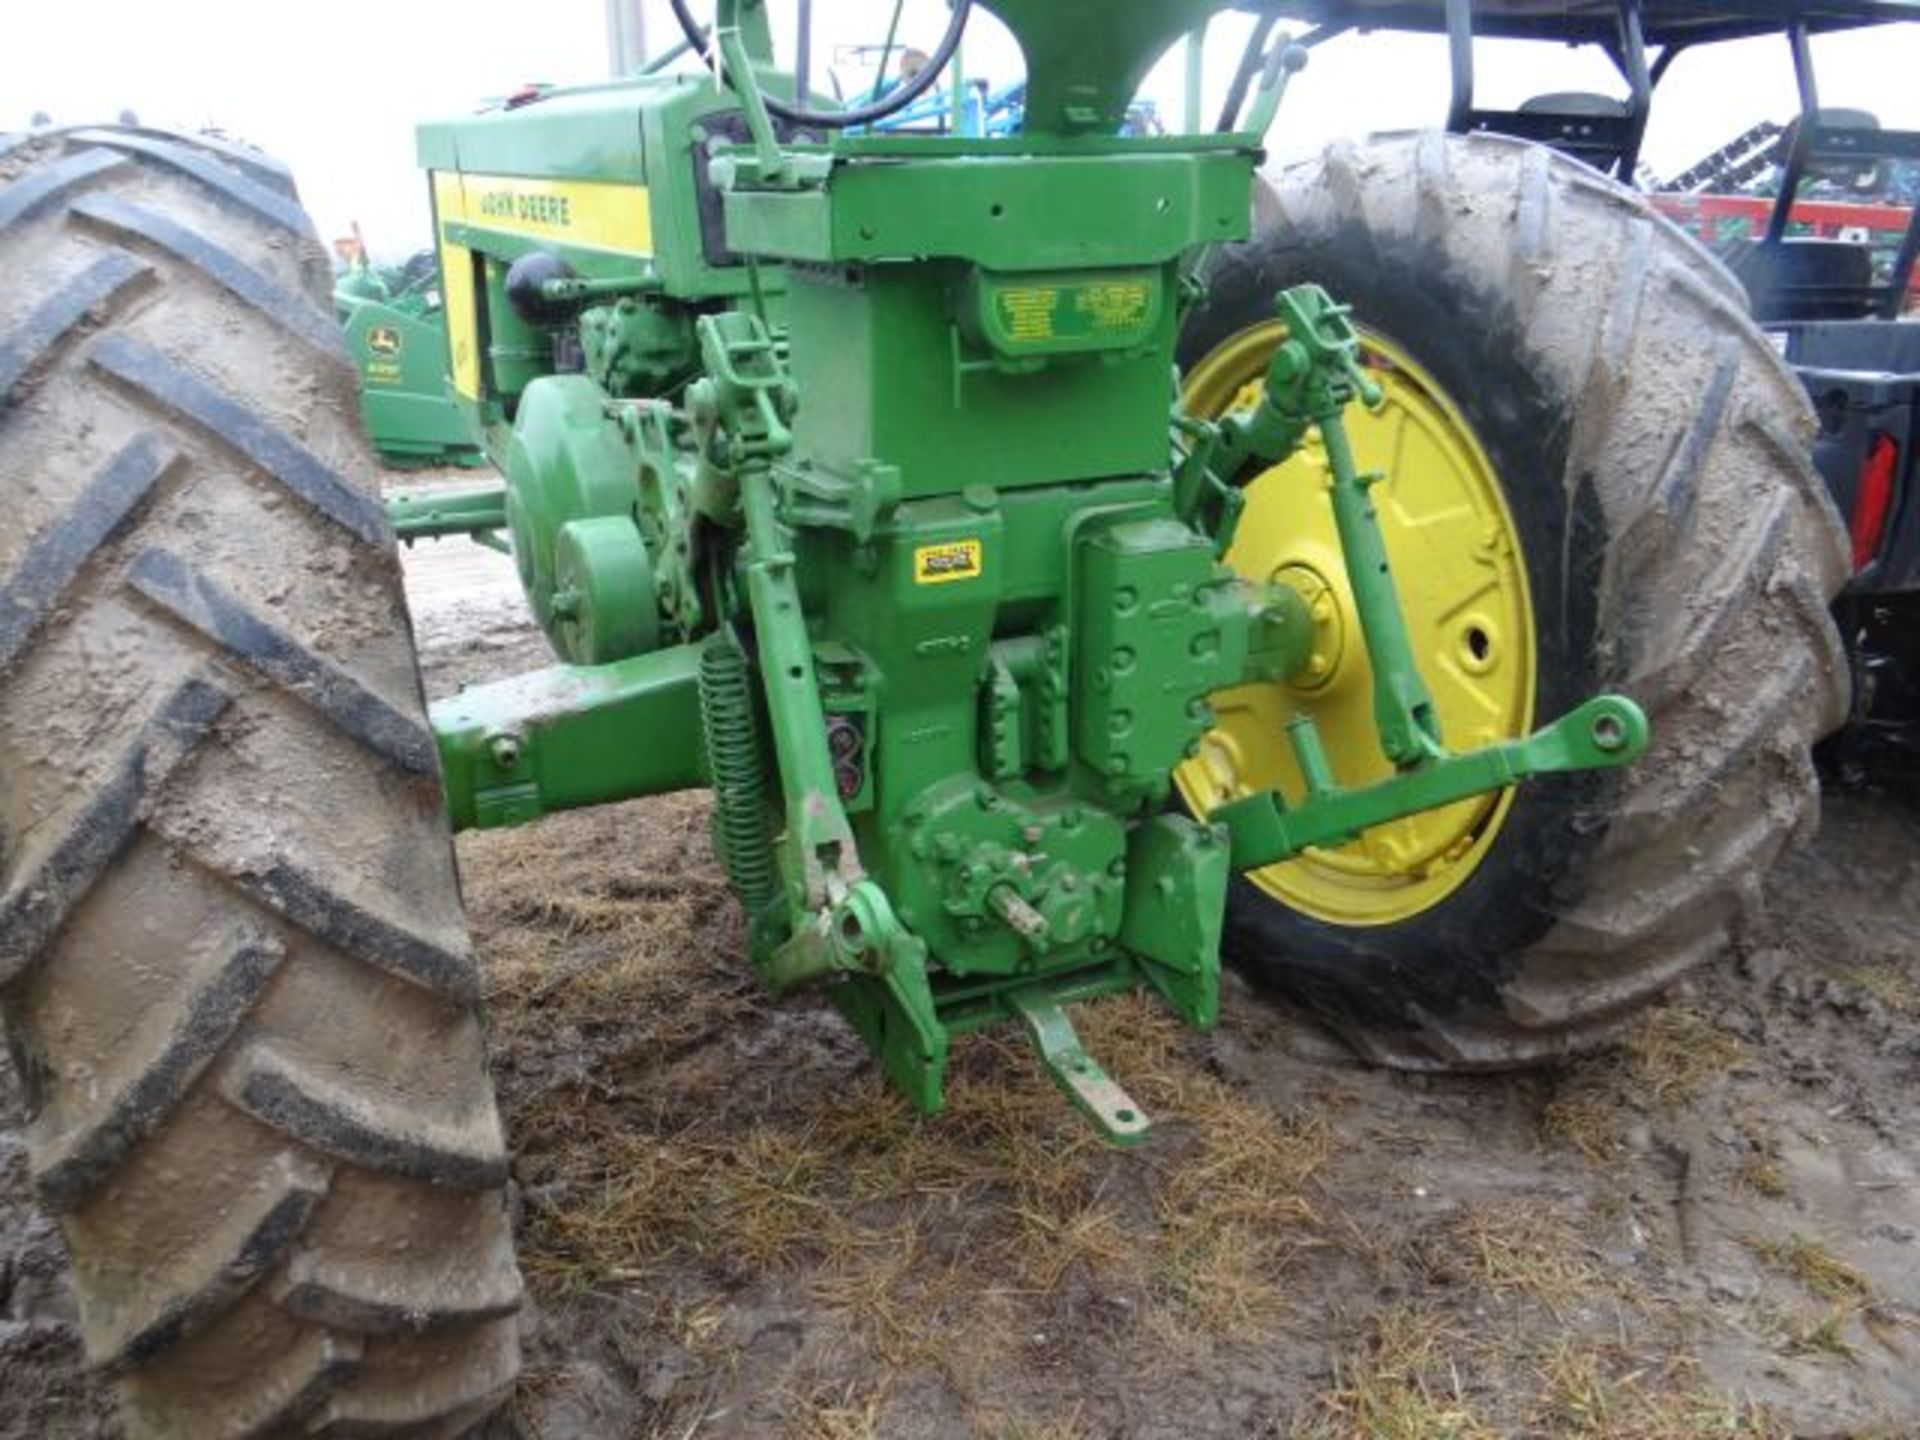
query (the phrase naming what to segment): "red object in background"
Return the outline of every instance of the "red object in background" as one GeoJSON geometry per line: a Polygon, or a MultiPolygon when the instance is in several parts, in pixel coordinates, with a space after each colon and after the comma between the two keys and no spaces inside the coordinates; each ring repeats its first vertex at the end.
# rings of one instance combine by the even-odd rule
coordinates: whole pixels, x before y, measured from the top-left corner
{"type": "MultiPolygon", "coordinates": [[[[1647,197],[1657,210],[1692,233],[1710,248],[1718,241],[1720,222],[1733,219],[1744,220],[1747,235],[1763,235],[1775,201],[1770,197],[1736,194],[1655,193],[1647,197]]],[[[1801,199],[1796,201],[1789,216],[1792,224],[1809,226],[1817,238],[1838,239],[1844,230],[1862,230],[1889,247],[1897,246],[1907,227],[1911,211],[1897,206],[1849,201],[1801,199]]],[[[1909,294],[1920,293],[1920,265],[1909,281],[1909,294]]]]}
{"type": "Polygon", "coordinates": [[[1899,453],[1897,443],[1885,432],[1875,432],[1863,465],[1850,519],[1853,570],[1856,574],[1866,568],[1878,553],[1892,504],[1894,480],[1899,453]]]}

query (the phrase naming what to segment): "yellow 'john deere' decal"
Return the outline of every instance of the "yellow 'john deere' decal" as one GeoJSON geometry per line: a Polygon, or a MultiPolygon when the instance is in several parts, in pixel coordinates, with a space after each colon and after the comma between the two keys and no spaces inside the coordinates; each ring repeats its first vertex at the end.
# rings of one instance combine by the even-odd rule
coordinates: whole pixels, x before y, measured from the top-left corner
{"type": "Polygon", "coordinates": [[[918,547],[914,550],[914,579],[916,584],[935,584],[976,578],[982,574],[982,544],[977,538],[918,547]]]}
{"type": "Polygon", "coordinates": [[[568,244],[641,256],[653,254],[648,191],[644,185],[572,180],[543,179],[437,172],[435,178],[441,225],[453,222],[511,234],[557,240],[568,244]]]}
{"type": "Polygon", "coordinates": [[[477,402],[480,395],[480,366],[473,251],[445,238],[444,226],[464,212],[460,175],[436,171],[431,177],[436,224],[440,229],[438,248],[451,377],[456,391],[466,399],[477,402]]]}

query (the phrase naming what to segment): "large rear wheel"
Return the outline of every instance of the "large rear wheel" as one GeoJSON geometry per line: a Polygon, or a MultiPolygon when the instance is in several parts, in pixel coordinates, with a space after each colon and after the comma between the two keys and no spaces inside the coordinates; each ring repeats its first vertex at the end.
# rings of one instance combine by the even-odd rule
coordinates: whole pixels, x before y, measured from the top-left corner
{"type": "MultiPolygon", "coordinates": [[[[1271,308],[1277,290],[1315,280],[1351,306],[1387,404],[1351,420],[1359,463],[1390,475],[1374,492],[1417,654],[1450,744],[1460,748],[1522,734],[1605,688],[1634,695],[1653,719],[1653,749],[1628,771],[1546,780],[1377,828],[1353,843],[1244,876],[1230,898],[1228,954],[1322,1011],[1370,1057],[1404,1066],[1510,1066],[1561,1056],[1605,1038],[1624,1015],[1720,948],[1758,903],[1760,876],[1782,846],[1817,823],[1817,788],[1809,746],[1844,716],[1846,672],[1826,605],[1846,575],[1839,521],[1809,461],[1810,412],[1799,385],[1748,318],[1735,281],[1634,194],[1547,150],[1498,137],[1432,134],[1347,143],[1281,174],[1251,242],[1221,252],[1182,339],[1186,401],[1197,414],[1219,414],[1249,400],[1282,333],[1271,308]]],[[[1315,654],[1296,681],[1216,696],[1220,725],[1178,778],[1188,802],[1202,809],[1253,787],[1303,791],[1281,728],[1294,709],[1313,714],[1345,784],[1386,776],[1371,717],[1371,683],[1314,450],[1258,478],[1229,559],[1246,576],[1293,585],[1315,618],[1315,654]]]]}
{"type": "Polygon", "coordinates": [[[506,1202],[507,1157],[485,1067],[478,991],[392,543],[328,294],[329,266],[281,171],[187,139],[112,129],[33,137],[0,158],[0,470],[10,480],[0,567],[0,1013],[26,1096],[33,1180],[66,1235],[88,1356],[120,1383],[131,1434],[199,1439],[292,1433],[461,1435],[499,1407],[516,1374],[519,1285],[506,1202]]]}

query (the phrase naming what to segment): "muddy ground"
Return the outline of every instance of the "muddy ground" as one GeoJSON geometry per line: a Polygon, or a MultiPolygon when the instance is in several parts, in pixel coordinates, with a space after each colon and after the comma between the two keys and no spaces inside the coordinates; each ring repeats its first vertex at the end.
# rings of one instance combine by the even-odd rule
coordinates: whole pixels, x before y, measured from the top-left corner
{"type": "MultiPolygon", "coordinates": [[[[498,1082],[518,1151],[523,1263],[534,1294],[520,1422],[542,1440],[747,1435],[818,1437],[1362,1436],[1406,1440],[1507,1436],[1920,1436],[1920,808],[1882,780],[1830,789],[1821,836],[1770,877],[1768,923],[1638,1025],[1620,1049],[1550,1075],[1437,1080],[1365,1070],[1305,1019],[1234,981],[1217,1035],[1187,1035],[1146,1002],[1108,1001],[1078,1017],[1089,1046],[1159,1119],[1157,1139],[1129,1154],[1095,1144],[1012,1037],[976,1036],[958,1049],[949,1114],[918,1120],[882,1086],[845,1028],[814,1004],[770,1005],[744,975],[739,919],[707,851],[703,798],[642,802],[459,841],[466,890],[490,978],[498,1082]]],[[[10,1077],[0,1073],[0,1437],[116,1434],[72,1342],[56,1237],[27,1207],[10,1077]]],[[[411,567],[430,691],[542,660],[503,560],[449,544],[411,567]]]]}

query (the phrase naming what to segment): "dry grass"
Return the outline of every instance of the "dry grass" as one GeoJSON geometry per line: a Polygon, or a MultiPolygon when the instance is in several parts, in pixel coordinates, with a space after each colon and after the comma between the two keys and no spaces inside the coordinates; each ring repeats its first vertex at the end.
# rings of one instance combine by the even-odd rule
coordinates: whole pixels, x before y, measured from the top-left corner
{"type": "Polygon", "coordinates": [[[1417,1260],[1431,1277],[1443,1283],[1467,1282],[1491,1294],[1518,1296],[1537,1302],[1559,1317],[1570,1302],[1595,1296],[1602,1279],[1570,1222],[1537,1201],[1516,1201],[1467,1206],[1419,1237],[1414,1247],[1417,1260]]]}
{"type": "Polygon", "coordinates": [[[1816,1241],[1798,1234],[1785,1237],[1749,1236],[1745,1243],[1770,1268],[1795,1280],[1816,1297],[1834,1303],[1861,1303],[1871,1298],[1872,1286],[1859,1270],[1833,1255],[1816,1241]]]}
{"type": "Polygon", "coordinates": [[[1762,1328],[1788,1353],[1830,1357],[1846,1361],[1854,1359],[1854,1349],[1847,1335],[1852,1322],[1860,1319],[1869,1334],[1876,1334],[1873,1312],[1874,1290],[1863,1273],[1808,1237],[1796,1234],[1784,1237],[1748,1236],[1744,1243],[1769,1269],[1796,1282],[1821,1304],[1810,1312],[1804,1308],[1761,1305],[1756,1312],[1762,1328]]]}
{"type": "Polygon", "coordinates": [[[880,1417],[882,1399],[879,1393],[854,1385],[822,1387],[792,1398],[784,1407],[788,1433],[795,1440],[877,1440],[882,1433],[880,1417]]]}
{"type": "Polygon", "coordinates": [[[1783,1199],[1790,1193],[1785,1174],[1780,1164],[1778,1140],[1771,1127],[1761,1118],[1749,1112],[1737,1111],[1732,1118],[1737,1129],[1750,1149],[1736,1164],[1733,1176],[1736,1186],[1767,1199],[1783,1199]]]}
{"type": "Polygon", "coordinates": [[[1630,1033],[1627,1044],[1629,1078],[1638,1095],[1656,1107],[1670,1110],[1693,1100],[1713,1081],[1743,1058],[1745,1051],[1740,1041],[1698,1013],[1677,1005],[1651,1010],[1630,1033]]]}
{"type": "Polygon", "coordinates": [[[1552,1436],[1556,1440],[1787,1440],[1789,1428],[1768,1410],[1736,1395],[1716,1393],[1703,1385],[1696,1365],[1656,1339],[1642,1339],[1638,1347],[1564,1334],[1543,1344],[1535,1337],[1495,1338],[1482,1324],[1468,1328],[1446,1313],[1403,1302],[1387,1306],[1371,1318],[1353,1353],[1337,1363],[1335,1383],[1319,1400],[1315,1413],[1296,1430],[1303,1440],[1489,1440],[1496,1435],[1552,1436]]]}
{"type": "Polygon", "coordinates": [[[1766,1199],[1784,1199],[1790,1191],[1776,1156],[1757,1150],[1744,1155],[1737,1163],[1734,1172],[1735,1184],[1766,1199]]]}
{"type": "Polygon", "coordinates": [[[1789,1336],[1789,1348],[1800,1352],[1831,1355],[1844,1360],[1853,1359],[1854,1351],[1845,1334],[1847,1325],[1858,1313],[1857,1307],[1849,1305],[1834,1305],[1823,1314],[1795,1326],[1789,1336]]]}
{"type": "Polygon", "coordinates": [[[1563,1340],[1553,1345],[1535,1363],[1534,1374],[1540,1395],[1529,1427],[1532,1432],[1573,1440],[1785,1440],[1790,1431],[1766,1410],[1736,1396],[1715,1394],[1701,1387],[1694,1365],[1682,1359],[1657,1361],[1586,1341],[1563,1340]]]}
{"type": "Polygon", "coordinates": [[[1881,961],[1875,963],[1840,967],[1836,973],[1844,980],[1867,994],[1895,1013],[1908,1016],[1920,1014],[1920,986],[1906,968],[1892,961],[1881,961]]]}
{"type": "Polygon", "coordinates": [[[1542,1139],[1571,1148],[1593,1163],[1616,1161],[1623,1152],[1622,1132],[1624,1127],[1621,1095],[1613,1085],[1585,1083],[1585,1075],[1555,1097],[1542,1110],[1540,1124],[1542,1139]]]}
{"type": "Polygon", "coordinates": [[[1000,1432],[1003,1440],[1093,1440],[1097,1432],[1084,1424],[1077,1405],[1067,1415],[1041,1421],[1014,1420],[1000,1432]]]}
{"type": "Polygon", "coordinates": [[[1542,1138],[1569,1146],[1593,1162],[1616,1162],[1624,1156],[1624,1132],[1630,1115],[1645,1111],[1669,1112],[1692,1102],[1715,1080],[1744,1057],[1740,1041],[1694,1011],[1674,1004],[1649,1011],[1635,1024],[1617,1050],[1594,1058],[1575,1068],[1541,1114],[1542,1138]]]}
{"type": "Polygon", "coordinates": [[[1304,1427],[1305,1435],[1316,1437],[1362,1437],[1366,1440],[1492,1440],[1498,1432],[1480,1417],[1465,1397],[1455,1352],[1464,1343],[1461,1335],[1436,1315],[1402,1302],[1384,1309],[1372,1318],[1358,1354],[1336,1365],[1335,1385],[1320,1399],[1318,1414],[1304,1427]]]}
{"type": "Polygon", "coordinates": [[[1849,1335],[1851,1325],[1858,1319],[1868,1334],[1873,1334],[1871,1312],[1862,1304],[1854,1302],[1819,1303],[1787,1302],[1763,1297],[1752,1301],[1746,1307],[1746,1319],[1753,1330],[1784,1354],[1815,1360],[1826,1358],[1850,1363],[1857,1357],[1849,1335]]]}

